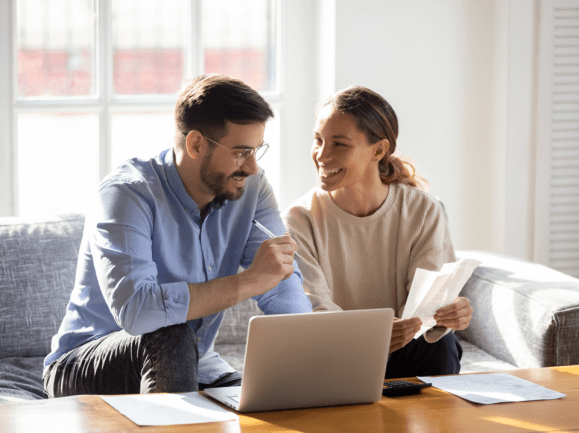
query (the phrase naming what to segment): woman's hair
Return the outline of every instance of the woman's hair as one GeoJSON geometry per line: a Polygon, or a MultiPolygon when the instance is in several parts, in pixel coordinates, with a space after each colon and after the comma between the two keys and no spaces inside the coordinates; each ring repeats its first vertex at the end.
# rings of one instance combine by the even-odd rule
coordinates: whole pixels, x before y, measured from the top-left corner
{"type": "Polygon", "coordinates": [[[429,183],[417,174],[413,163],[411,159],[395,153],[398,133],[398,122],[396,114],[388,102],[382,97],[368,88],[357,86],[351,86],[336,93],[323,103],[320,109],[329,105],[340,112],[351,116],[360,130],[365,134],[369,142],[373,144],[383,139],[388,139],[389,146],[384,157],[379,162],[380,177],[383,183],[388,184],[398,182],[422,189],[427,189],[429,183]]]}

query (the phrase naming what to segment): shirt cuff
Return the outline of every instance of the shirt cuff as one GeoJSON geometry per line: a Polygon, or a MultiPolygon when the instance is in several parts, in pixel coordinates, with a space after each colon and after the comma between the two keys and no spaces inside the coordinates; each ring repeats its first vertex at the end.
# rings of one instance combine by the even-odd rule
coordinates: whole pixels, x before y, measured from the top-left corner
{"type": "Polygon", "coordinates": [[[178,282],[174,283],[160,284],[162,292],[166,315],[166,326],[184,323],[186,322],[190,299],[190,295],[187,283],[183,282],[178,282]]]}
{"type": "Polygon", "coordinates": [[[424,336],[425,340],[429,343],[435,343],[447,334],[452,331],[450,328],[442,327],[433,327],[424,333],[424,336]]]}

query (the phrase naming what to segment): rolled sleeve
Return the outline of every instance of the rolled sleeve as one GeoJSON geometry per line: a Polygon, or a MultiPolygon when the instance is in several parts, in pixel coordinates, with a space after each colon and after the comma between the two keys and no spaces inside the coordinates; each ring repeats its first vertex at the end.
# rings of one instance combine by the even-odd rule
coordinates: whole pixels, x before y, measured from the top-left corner
{"type": "Polygon", "coordinates": [[[188,310],[190,295],[187,284],[184,282],[178,282],[174,283],[161,284],[166,315],[166,326],[183,323],[186,321],[188,310]]]}
{"type": "Polygon", "coordinates": [[[267,314],[282,314],[305,313],[312,312],[312,307],[310,301],[303,291],[301,280],[297,278],[295,272],[288,280],[284,280],[278,284],[275,288],[261,295],[254,298],[258,301],[259,308],[267,314]]]}
{"type": "Polygon", "coordinates": [[[152,211],[136,186],[131,184],[115,184],[102,189],[99,196],[100,209],[91,225],[90,247],[101,292],[118,326],[131,335],[140,335],[171,325],[185,322],[189,300],[189,293],[186,283],[182,282],[159,284],[157,280],[157,266],[152,256],[153,216],[152,211]]]}

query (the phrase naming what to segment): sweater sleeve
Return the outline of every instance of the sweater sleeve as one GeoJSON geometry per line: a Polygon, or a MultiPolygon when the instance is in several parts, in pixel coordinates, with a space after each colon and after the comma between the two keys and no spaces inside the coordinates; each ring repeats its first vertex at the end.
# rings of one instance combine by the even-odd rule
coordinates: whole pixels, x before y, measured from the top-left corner
{"type": "Polygon", "coordinates": [[[297,261],[298,265],[303,277],[303,288],[311,303],[313,311],[341,311],[342,309],[332,301],[332,291],[329,286],[323,271],[319,263],[319,253],[317,249],[313,224],[310,213],[305,209],[300,206],[294,206],[286,211],[283,215],[285,224],[291,236],[297,243],[297,251],[300,257],[297,261]]]}
{"type": "MultiPolygon", "coordinates": [[[[436,201],[431,201],[422,216],[422,228],[411,251],[411,256],[408,269],[406,291],[409,293],[413,279],[417,269],[419,268],[431,271],[439,271],[445,263],[455,262],[456,258],[450,235],[447,221],[442,206],[436,201]]],[[[431,343],[435,342],[451,331],[451,329],[443,327],[433,327],[424,334],[425,340],[431,343]]]]}

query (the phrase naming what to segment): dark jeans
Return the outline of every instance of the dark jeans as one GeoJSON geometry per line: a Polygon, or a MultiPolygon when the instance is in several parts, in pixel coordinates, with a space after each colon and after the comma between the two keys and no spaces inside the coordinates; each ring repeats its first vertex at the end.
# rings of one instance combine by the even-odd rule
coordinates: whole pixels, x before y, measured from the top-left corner
{"type": "Polygon", "coordinates": [[[423,336],[413,340],[403,348],[392,353],[387,364],[386,374],[386,378],[396,378],[420,376],[428,376],[452,374],[458,374],[460,371],[460,362],[463,350],[461,345],[453,333],[449,333],[435,343],[428,343],[423,336]]]}
{"type": "Polygon", "coordinates": [[[58,397],[82,394],[98,394],[103,395],[171,392],[191,392],[210,387],[241,385],[241,375],[236,372],[224,376],[211,384],[198,384],[197,379],[198,353],[195,333],[186,323],[159,329],[154,332],[137,336],[132,336],[123,331],[118,331],[94,341],[89,342],[72,350],[50,365],[44,379],[45,392],[50,397],[58,397]]]}

